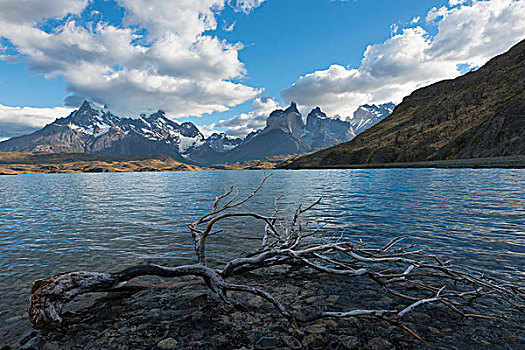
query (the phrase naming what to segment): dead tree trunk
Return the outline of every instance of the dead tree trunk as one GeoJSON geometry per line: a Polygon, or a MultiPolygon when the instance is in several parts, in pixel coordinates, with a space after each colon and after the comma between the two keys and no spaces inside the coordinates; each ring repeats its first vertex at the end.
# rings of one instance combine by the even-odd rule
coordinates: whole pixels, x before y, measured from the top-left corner
{"type": "Polygon", "coordinates": [[[282,218],[277,217],[277,197],[275,213],[270,217],[254,213],[235,210],[255,195],[269,176],[265,176],[258,187],[247,197],[238,200],[238,191],[234,185],[215,200],[211,211],[188,226],[194,240],[194,246],[197,263],[190,265],[167,267],[156,265],[141,265],[130,267],[119,272],[103,273],[81,271],[65,273],[35,281],[32,288],[31,301],[28,311],[31,322],[39,327],[60,327],[64,324],[61,314],[64,305],[79,295],[95,292],[108,292],[140,287],[130,281],[137,277],[150,275],[173,278],[185,276],[195,276],[201,278],[212,292],[218,294],[224,302],[231,303],[227,291],[246,293],[260,296],[270,303],[293,324],[297,322],[306,322],[321,318],[336,318],[356,316],[376,316],[400,327],[417,337],[413,331],[401,323],[402,317],[422,304],[441,303],[465,317],[476,317],[491,318],[491,315],[469,314],[461,311],[462,306],[472,300],[488,295],[496,295],[517,311],[524,312],[525,291],[523,287],[485,277],[467,273],[432,255],[426,255],[410,246],[393,249],[403,237],[395,238],[382,247],[369,247],[361,243],[355,244],[342,234],[323,243],[313,239],[320,230],[306,230],[300,221],[301,215],[318,205],[321,199],[305,208],[299,206],[287,226],[282,218]],[[232,284],[227,281],[230,277],[251,271],[278,265],[298,266],[329,274],[356,279],[364,278],[374,281],[380,289],[407,301],[402,305],[386,305],[381,309],[364,309],[341,312],[324,312],[306,317],[293,314],[275,297],[262,289],[247,285],[232,284]],[[214,231],[214,224],[232,217],[244,217],[265,222],[261,248],[232,260],[218,268],[208,267],[206,260],[206,239],[220,231],[214,231]]]}

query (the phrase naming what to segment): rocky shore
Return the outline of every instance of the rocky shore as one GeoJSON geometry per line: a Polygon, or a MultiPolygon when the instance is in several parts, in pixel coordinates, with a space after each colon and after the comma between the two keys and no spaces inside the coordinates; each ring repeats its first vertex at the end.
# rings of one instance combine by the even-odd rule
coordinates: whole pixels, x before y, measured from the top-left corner
{"type": "MultiPolygon", "coordinates": [[[[200,284],[177,288],[157,288],[144,290],[133,294],[116,293],[95,295],[73,303],[66,313],[67,327],[61,330],[39,330],[26,327],[25,334],[20,333],[21,329],[1,333],[6,337],[0,344],[0,349],[46,349],[50,350],[75,349],[277,349],[370,349],[375,350],[398,349],[525,349],[525,316],[503,309],[500,320],[464,318],[441,304],[424,305],[403,317],[402,321],[424,340],[418,340],[399,327],[374,317],[339,319],[327,319],[299,325],[299,332],[271,306],[259,297],[236,294],[236,305],[227,305],[200,284]]],[[[296,313],[305,314],[325,310],[345,310],[356,308],[400,307],[408,303],[379,291],[375,285],[361,284],[360,280],[346,280],[316,273],[312,274],[290,268],[278,268],[243,276],[239,281],[265,288],[296,313]]],[[[476,310],[494,308],[496,301],[486,299],[476,310]]]]}

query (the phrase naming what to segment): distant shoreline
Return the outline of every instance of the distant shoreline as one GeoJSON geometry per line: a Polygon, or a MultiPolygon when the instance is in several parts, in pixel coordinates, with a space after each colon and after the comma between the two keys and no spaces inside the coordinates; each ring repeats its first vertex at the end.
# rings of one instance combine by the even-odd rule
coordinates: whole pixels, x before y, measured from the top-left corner
{"type": "Polygon", "coordinates": [[[287,167],[286,165],[281,168],[286,169],[294,170],[309,169],[381,169],[404,168],[460,168],[464,169],[468,168],[475,169],[504,168],[502,169],[525,169],[525,155],[519,155],[517,156],[496,157],[469,159],[442,160],[436,161],[410,162],[385,163],[371,164],[358,164],[336,165],[330,165],[310,167],[306,166],[299,166],[287,167]]]}
{"type": "Polygon", "coordinates": [[[0,152],[0,175],[36,174],[57,173],[90,173],[113,172],[136,172],[159,171],[191,171],[202,170],[203,168],[179,162],[169,156],[161,155],[146,155],[112,156],[70,152],[66,153],[34,153],[12,152],[0,152]]]}
{"type": "Polygon", "coordinates": [[[109,172],[154,172],[169,171],[228,170],[287,169],[291,170],[312,169],[380,169],[415,168],[488,169],[492,168],[511,169],[525,169],[525,155],[502,157],[417,162],[368,164],[330,165],[313,167],[303,166],[294,166],[290,167],[282,163],[266,161],[252,161],[245,164],[227,165],[217,165],[206,167],[199,167],[178,162],[169,156],[145,155],[122,157],[115,157],[75,153],[40,154],[28,153],[6,153],[0,152],[0,175],[38,174],[55,173],[86,173],[109,172]]]}

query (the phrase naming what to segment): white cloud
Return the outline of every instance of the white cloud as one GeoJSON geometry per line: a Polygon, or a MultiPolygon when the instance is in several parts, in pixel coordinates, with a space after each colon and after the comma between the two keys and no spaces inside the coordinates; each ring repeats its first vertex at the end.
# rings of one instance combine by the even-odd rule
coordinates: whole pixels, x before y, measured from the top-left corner
{"type": "Polygon", "coordinates": [[[446,14],[448,10],[449,9],[445,6],[443,6],[438,9],[437,7],[433,7],[427,14],[426,19],[425,19],[427,23],[429,23],[434,21],[438,19],[442,19],[446,14]]]}
{"type": "MultiPolygon", "coordinates": [[[[85,98],[123,110],[127,109],[136,112],[146,112],[160,108],[173,116],[185,116],[216,112],[223,112],[258,95],[261,91],[240,82],[246,73],[244,65],[239,59],[238,53],[242,48],[241,44],[227,42],[206,32],[217,28],[216,14],[224,8],[227,0],[179,0],[175,1],[153,0],[118,0],[119,4],[126,9],[123,28],[101,22],[85,25],[80,25],[74,16],[83,12],[88,0],[60,0],[36,1],[3,0],[0,18],[0,36],[9,40],[33,72],[42,73],[49,79],[60,77],[69,83],[68,90],[72,94],[65,99],[68,106],[78,106],[85,98]],[[60,25],[51,31],[44,31],[38,24],[50,18],[60,21],[60,25]]],[[[231,4],[236,10],[248,13],[263,1],[238,1],[231,4]]]]}
{"type": "Polygon", "coordinates": [[[233,31],[235,26],[237,22],[235,21],[230,24],[227,24],[224,20],[223,25],[223,30],[227,32],[231,32],[233,31]]]}
{"type": "Polygon", "coordinates": [[[390,26],[390,30],[391,36],[392,36],[398,33],[399,29],[399,25],[395,24],[393,24],[390,26]]]}
{"type": "Polygon", "coordinates": [[[451,7],[463,4],[467,2],[469,0],[449,0],[448,4],[449,4],[450,8],[451,7]]]}
{"type": "Polygon", "coordinates": [[[26,0],[22,1],[2,0],[1,4],[0,21],[18,24],[20,23],[35,24],[41,20],[46,18],[53,19],[60,19],[69,14],[80,14],[84,9],[88,3],[88,0],[51,0],[47,1],[35,0],[26,0]]]}
{"type": "Polygon", "coordinates": [[[287,103],[293,100],[302,105],[312,107],[319,105],[329,114],[350,115],[360,104],[369,103],[400,102],[402,98],[417,88],[444,79],[458,77],[458,65],[465,65],[473,67],[482,65],[492,57],[505,51],[525,37],[525,1],[501,0],[491,1],[474,1],[468,6],[456,1],[455,7],[432,8],[427,15],[427,21],[435,23],[439,32],[432,38],[423,27],[406,28],[383,43],[368,46],[359,68],[349,68],[338,65],[333,65],[327,69],[313,72],[298,79],[292,86],[281,93],[283,100],[287,103]]]}
{"type": "Polygon", "coordinates": [[[262,5],[262,3],[266,0],[238,0],[232,1],[234,0],[228,0],[228,4],[233,7],[234,10],[238,12],[242,12],[247,14],[249,13],[254,9],[262,5]]]}
{"type": "Polygon", "coordinates": [[[220,120],[219,122],[208,125],[199,126],[204,135],[209,135],[218,129],[223,131],[230,136],[235,137],[244,137],[251,132],[264,128],[266,124],[266,120],[271,112],[282,107],[273,98],[269,97],[257,97],[252,104],[252,111],[247,113],[243,113],[226,120],[220,120]]]}
{"type": "Polygon", "coordinates": [[[5,106],[0,104],[0,139],[5,139],[30,133],[35,131],[52,122],[56,119],[68,116],[73,110],[73,109],[61,107],[49,108],[17,107],[13,107],[5,106]]]}

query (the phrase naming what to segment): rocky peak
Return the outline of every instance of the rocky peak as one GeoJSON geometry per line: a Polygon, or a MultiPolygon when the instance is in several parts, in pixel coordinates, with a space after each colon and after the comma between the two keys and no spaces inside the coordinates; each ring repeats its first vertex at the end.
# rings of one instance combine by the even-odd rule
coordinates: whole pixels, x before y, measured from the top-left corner
{"type": "Polygon", "coordinates": [[[77,114],[83,114],[88,113],[92,111],[97,111],[95,107],[90,101],[86,100],[85,100],[80,107],[77,112],[77,114]]]}
{"type": "Polygon", "coordinates": [[[247,142],[248,141],[256,136],[261,133],[262,130],[260,128],[259,130],[253,131],[248,134],[245,138],[243,142],[247,142]]]}
{"type": "Polygon", "coordinates": [[[52,124],[62,126],[66,126],[78,133],[83,133],[85,134],[99,136],[105,133],[110,129],[112,125],[119,123],[120,119],[110,113],[98,109],[92,102],[85,100],[79,108],[79,109],[71,113],[68,117],[55,120],[52,124]]]}
{"type": "Polygon", "coordinates": [[[92,118],[102,114],[96,107],[96,106],[89,101],[85,100],[78,110],[72,113],[71,118],[75,123],[82,125],[88,125],[92,123],[92,118]]]}
{"type": "Polygon", "coordinates": [[[325,113],[321,111],[320,107],[316,107],[307,115],[306,129],[311,130],[317,128],[320,122],[320,119],[324,119],[328,117],[325,113]]]}
{"type": "Polygon", "coordinates": [[[156,118],[160,119],[162,118],[166,118],[165,116],[165,112],[159,109],[158,111],[154,113],[149,116],[151,118],[156,118]]]}
{"type": "Polygon", "coordinates": [[[266,127],[264,131],[268,130],[279,129],[287,133],[299,135],[301,134],[305,126],[301,115],[298,110],[295,102],[292,102],[290,106],[286,109],[284,111],[280,109],[273,111],[267,119],[266,122],[266,127]]]}
{"type": "Polygon", "coordinates": [[[319,115],[323,117],[326,117],[326,114],[319,108],[321,107],[317,107],[313,109],[312,110],[309,114],[309,116],[312,115],[319,115]]]}
{"type": "Polygon", "coordinates": [[[287,114],[290,113],[298,113],[299,115],[299,112],[297,108],[297,105],[293,100],[290,105],[290,106],[283,112],[287,114]]]}
{"type": "Polygon", "coordinates": [[[199,130],[193,123],[189,122],[185,122],[180,125],[180,133],[185,136],[188,137],[198,137],[202,139],[204,139],[204,137],[199,130]]]}

